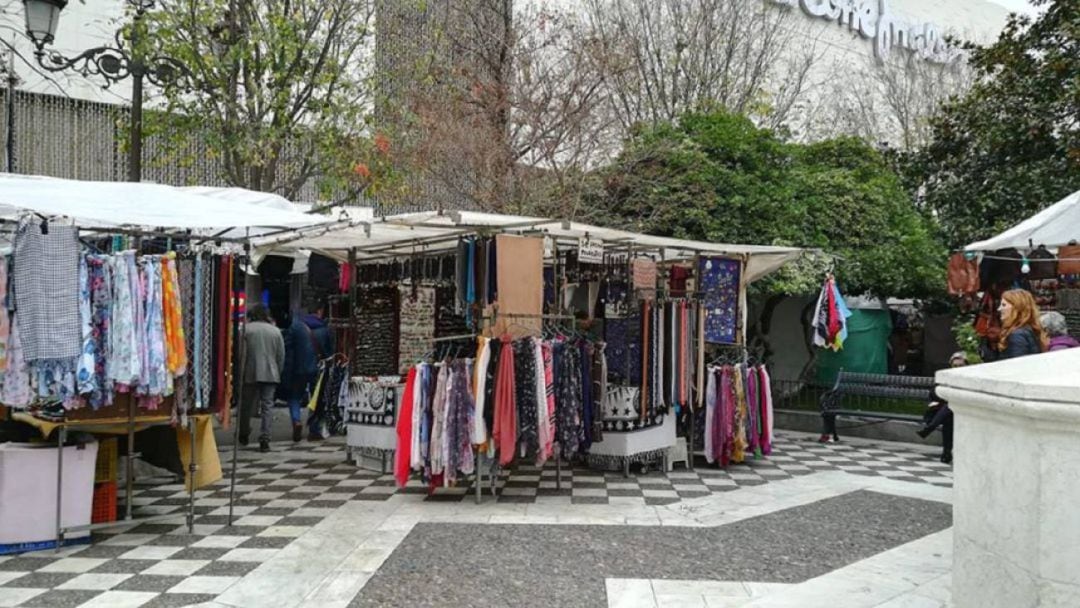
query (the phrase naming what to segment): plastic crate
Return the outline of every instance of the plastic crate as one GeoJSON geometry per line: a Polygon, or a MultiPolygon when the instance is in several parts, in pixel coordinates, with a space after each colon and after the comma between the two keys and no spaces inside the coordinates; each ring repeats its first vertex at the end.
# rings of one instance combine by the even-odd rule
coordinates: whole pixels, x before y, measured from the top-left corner
{"type": "Polygon", "coordinates": [[[107,438],[99,441],[99,445],[95,468],[95,477],[94,481],[97,483],[106,482],[115,482],[118,478],[118,442],[117,438],[107,438]]]}
{"type": "Polygon", "coordinates": [[[114,522],[117,518],[117,484],[114,480],[109,482],[96,483],[94,487],[94,491],[92,503],[91,523],[101,523],[114,522]]]}

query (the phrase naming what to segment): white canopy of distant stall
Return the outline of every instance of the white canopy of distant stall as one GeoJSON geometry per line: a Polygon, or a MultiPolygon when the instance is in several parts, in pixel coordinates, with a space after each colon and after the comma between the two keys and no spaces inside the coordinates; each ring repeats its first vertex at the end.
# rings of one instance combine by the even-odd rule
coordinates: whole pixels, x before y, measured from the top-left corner
{"type": "Polygon", "coordinates": [[[984,252],[1008,248],[1027,249],[1043,245],[1052,250],[1076,240],[1080,240],[1080,191],[1077,191],[1058,202],[994,237],[967,245],[965,251],[984,252]]]}
{"type": "Polygon", "coordinates": [[[710,243],[646,235],[572,222],[533,217],[463,211],[459,212],[423,212],[396,215],[338,230],[327,230],[322,234],[297,238],[287,237],[256,239],[254,243],[257,249],[275,249],[304,248],[343,258],[351,250],[355,250],[359,260],[449,250],[455,247],[458,237],[482,231],[498,231],[503,233],[544,234],[564,243],[574,243],[585,237],[601,241],[609,248],[646,249],[662,252],[665,260],[687,259],[696,255],[743,256],[747,258],[747,281],[753,281],[763,277],[803,254],[800,248],[710,243]]]}
{"type": "MultiPolygon", "coordinates": [[[[28,211],[48,217],[60,216],[72,219],[78,225],[88,227],[131,227],[210,231],[253,227],[288,230],[325,224],[330,218],[302,213],[297,210],[237,200],[224,201],[220,198],[181,188],[149,183],[84,181],[6,174],[0,174],[0,217],[11,218],[28,211]]],[[[274,196],[231,188],[234,193],[246,191],[252,200],[274,196]]]]}

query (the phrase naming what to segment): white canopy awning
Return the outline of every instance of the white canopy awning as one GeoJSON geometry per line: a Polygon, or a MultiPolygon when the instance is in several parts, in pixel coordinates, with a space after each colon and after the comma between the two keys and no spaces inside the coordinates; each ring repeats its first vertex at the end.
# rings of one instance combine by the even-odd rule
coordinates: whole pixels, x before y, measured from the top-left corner
{"type": "Polygon", "coordinates": [[[254,246],[261,249],[303,248],[328,254],[343,260],[349,250],[355,248],[359,259],[449,250],[455,248],[458,237],[486,230],[497,230],[510,233],[544,234],[564,243],[575,243],[582,237],[599,240],[614,249],[650,250],[662,253],[665,260],[687,259],[696,255],[747,256],[747,281],[753,281],[762,278],[804,253],[800,248],[722,244],[652,236],[579,223],[542,218],[463,211],[459,212],[425,212],[396,215],[361,225],[351,226],[285,242],[280,238],[257,239],[254,246]]]}
{"type": "MultiPolygon", "coordinates": [[[[263,204],[233,200],[225,201],[218,197],[174,187],[150,183],[82,181],[7,174],[0,174],[0,216],[11,218],[26,210],[50,217],[59,216],[70,218],[79,226],[165,228],[169,229],[214,230],[253,227],[280,229],[290,229],[326,223],[328,218],[263,204]]],[[[229,189],[233,194],[247,192],[253,197],[274,196],[237,189],[229,189]]]]}
{"type": "Polygon", "coordinates": [[[971,251],[992,251],[1007,248],[1027,249],[1044,245],[1053,250],[1080,238],[1080,191],[1078,191],[994,237],[968,245],[964,250],[971,251]]]}

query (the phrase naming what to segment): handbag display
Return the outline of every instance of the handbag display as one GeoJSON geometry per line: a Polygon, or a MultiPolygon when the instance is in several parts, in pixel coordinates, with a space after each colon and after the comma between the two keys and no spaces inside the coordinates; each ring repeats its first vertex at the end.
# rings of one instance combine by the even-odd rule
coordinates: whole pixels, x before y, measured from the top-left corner
{"type": "Polygon", "coordinates": [[[955,253],[950,258],[947,270],[947,287],[949,295],[962,296],[978,293],[980,287],[979,266],[975,259],[968,259],[964,253],[955,253]]]}
{"type": "Polygon", "coordinates": [[[1053,279],[1058,276],[1058,265],[1057,258],[1047,249],[1045,245],[1041,245],[1027,255],[1030,269],[1027,278],[1031,280],[1042,280],[1053,279]]]}
{"type": "Polygon", "coordinates": [[[1080,275],[1080,245],[1077,245],[1075,241],[1070,241],[1070,245],[1060,246],[1058,252],[1057,275],[1080,275]]]}

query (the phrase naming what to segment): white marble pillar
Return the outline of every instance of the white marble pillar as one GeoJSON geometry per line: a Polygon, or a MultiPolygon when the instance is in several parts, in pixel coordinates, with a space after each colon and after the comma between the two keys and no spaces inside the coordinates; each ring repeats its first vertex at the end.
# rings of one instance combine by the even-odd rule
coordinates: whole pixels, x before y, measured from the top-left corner
{"type": "Polygon", "coordinates": [[[956,608],[1039,608],[1080,606],[1080,349],[1076,349],[939,372],[939,395],[948,400],[956,416],[954,483],[954,546],[953,603],[956,608]]]}

